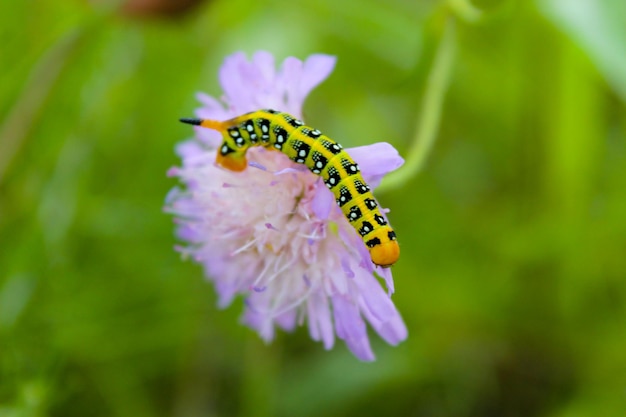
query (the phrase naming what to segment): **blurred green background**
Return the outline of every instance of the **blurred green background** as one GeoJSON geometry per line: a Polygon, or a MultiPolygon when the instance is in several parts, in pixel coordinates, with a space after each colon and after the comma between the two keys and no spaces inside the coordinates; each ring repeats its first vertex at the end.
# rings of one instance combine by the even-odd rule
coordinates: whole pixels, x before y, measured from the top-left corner
{"type": "Polygon", "coordinates": [[[624,416],[626,409],[626,4],[623,0],[474,0],[479,16],[462,1],[315,0],[296,2],[227,0],[167,2],[140,0],[122,2],[41,0],[0,2],[0,416],[23,416],[624,416]],[[304,327],[265,346],[254,332],[238,324],[243,301],[222,312],[215,307],[215,293],[196,264],[182,261],[174,250],[172,218],[161,211],[166,193],[177,183],[164,173],[179,162],[173,147],[191,134],[176,118],[194,115],[196,90],[220,96],[217,72],[225,56],[236,51],[270,50],[279,60],[322,52],[339,56],[333,75],[311,94],[305,105],[305,119],[349,147],[386,140],[407,154],[424,108],[422,101],[446,19],[454,20],[456,51],[437,141],[424,169],[400,188],[378,194],[400,237],[404,256],[393,269],[397,291],[393,298],[409,327],[409,339],[394,349],[372,334],[376,363],[359,363],[340,342],[330,353],[310,340],[304,327]]]}

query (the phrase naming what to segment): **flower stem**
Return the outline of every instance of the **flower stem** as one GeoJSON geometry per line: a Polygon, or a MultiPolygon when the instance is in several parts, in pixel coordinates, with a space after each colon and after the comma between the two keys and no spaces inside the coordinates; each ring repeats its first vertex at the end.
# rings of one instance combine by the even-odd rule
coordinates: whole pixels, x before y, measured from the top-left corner
{"type": "Polygon", "coordinates": [[[448,17],[440,43],[437,50],[432,69],[429,75],[422,105],[422,115],[419,119],[413,143],[406,158],[405,164],[400,170],[393,173],[384,180],[379,189],[387,191],[399,187],[424,168],[425,162],[436,139],[441,117],[444,99],[449,83],[452,65],[455,53],[455,21],[453,17],[448,17]]]}

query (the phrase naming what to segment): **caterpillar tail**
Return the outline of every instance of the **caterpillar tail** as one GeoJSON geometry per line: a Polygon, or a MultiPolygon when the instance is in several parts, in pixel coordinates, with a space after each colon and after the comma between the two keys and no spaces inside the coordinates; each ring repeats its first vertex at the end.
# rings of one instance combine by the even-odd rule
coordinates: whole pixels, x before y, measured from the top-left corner
{"type": "MultiPolygon", "coordinates": [[[[246,169],[247,165],[247,161],[245,157],[245,152],[239,153],[232,153],[227,156],[223,156],[219,151],[216,158],[216,164],[231,171],[240,172],[246,169]]],[[[211,129],[219,132],[223,134],[228,128],[232,126],[232,123],[225,122],[208,119],[190,118],[181,118],[180,121],[184,123],[211,129]]]]}

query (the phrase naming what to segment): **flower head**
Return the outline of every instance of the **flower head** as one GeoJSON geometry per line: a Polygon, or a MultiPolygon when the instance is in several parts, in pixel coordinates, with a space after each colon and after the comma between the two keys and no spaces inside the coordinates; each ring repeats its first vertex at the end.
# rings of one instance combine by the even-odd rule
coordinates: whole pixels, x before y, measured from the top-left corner
{"type": "MultiPolygon", "coordinates": [[[[406,338],[407,330],[389,296],[394,292],[391,271],[372,265],[367,248],[335,203],[333,195],[319,178],[303,166],[295,163],[279,152],[253,147],[247,151],[248,168],[239,173],[221,169],[214,164],[222,135],[212,130],[196,128],[196,137],[180,145],[177,150],[183,161],[182,166],[170,169],[170,175],[178,177],[186,187],[173,189],[166,200],[167,209],[176,215],[179,237],[188,244],[177,249],[203,265],[208,278],[214,282],[219,296],[219,305],[226,308],[239,293],[245,297],[244,322],[258,331],[265,341],[273,340],[275,326],[288,330],[307,321],[311,337],[331,349],[336,334],[360,360],[374,360],[367,333],[366,321],[389,343],[395,345],[406,338]],[[385,278],[388,294],[383,290],[375,274],[385,278]]],[[[256,52],[250,63],[241,52],[228,57],[220,71],[220,80],[225,92],[221,102],[204,94],[197,96],[203,105],[197,112],[197,117],[224,120],[262,108],[274,108],[301,117],[302,104],[307,94],[330,74],[335,64],[334,56],[312,55],[304,62],[287,57],[279,71],[275,70],[273,57],[268,52],[256,52]]],[[[383,143],[346,150],[359,165],[364,179],[374,189],[386,173],[399,167],[403,161],[391,145],[383,143]]]]}

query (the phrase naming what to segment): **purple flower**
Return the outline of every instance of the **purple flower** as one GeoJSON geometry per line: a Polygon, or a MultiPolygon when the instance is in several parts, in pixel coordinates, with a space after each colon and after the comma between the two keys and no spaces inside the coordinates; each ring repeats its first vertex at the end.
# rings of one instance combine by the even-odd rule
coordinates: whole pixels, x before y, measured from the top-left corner
{"type": "MultiPolygon", "coordinates": [[[[321,179],[303,166],[292,162],[282,153],[255,146],[247,151],[248,168],[239,174],[215,166],[216,150],[222,141],[220,133],[196,127],[196,137],[179,145],[177,150],[183,161],[182,166],[170,169],[169,175],[178,177],[186,187],[173,189],[167,197],[166,209],[175,215],[179,238],[188,244],[176,249],[203,265],[208,278],[215,283],[221,308],[228,306],[239,293],[246,297],[244,322],[258,331],[265,341],[273,340],[275,326],[288,330],[307,322],[311,337],[330,349],[337,334],[360,360],[374,360],[367,333],[366,322],[388,343],[395,345],[407,337],[406,327],[390,298],[394,288],[391,270],[374,266],[362,240],[346,219],[321,179]],[[375,274],[385,280],[389,292],[384,291],[375,274]]],[[[277,72],[271,53],[256,52],[250,63],[242,52],[229,56],[220,70],[220,80],[225,92],[221,102],[204,94],[197,95],[203,105],[197,112],[197,117],[224,120],[262,108],[272,108],[302,117],[302,103],[309,92],[330,74],[335,64],[335,58],[327,55],[312,55],[303,62],[292,57],[286,59],[277,72]]],[[[359,165],[365,180],[374,188],[383,176],[403,163],[396,150],[386,142],[346,150],[359,165]]]]}

